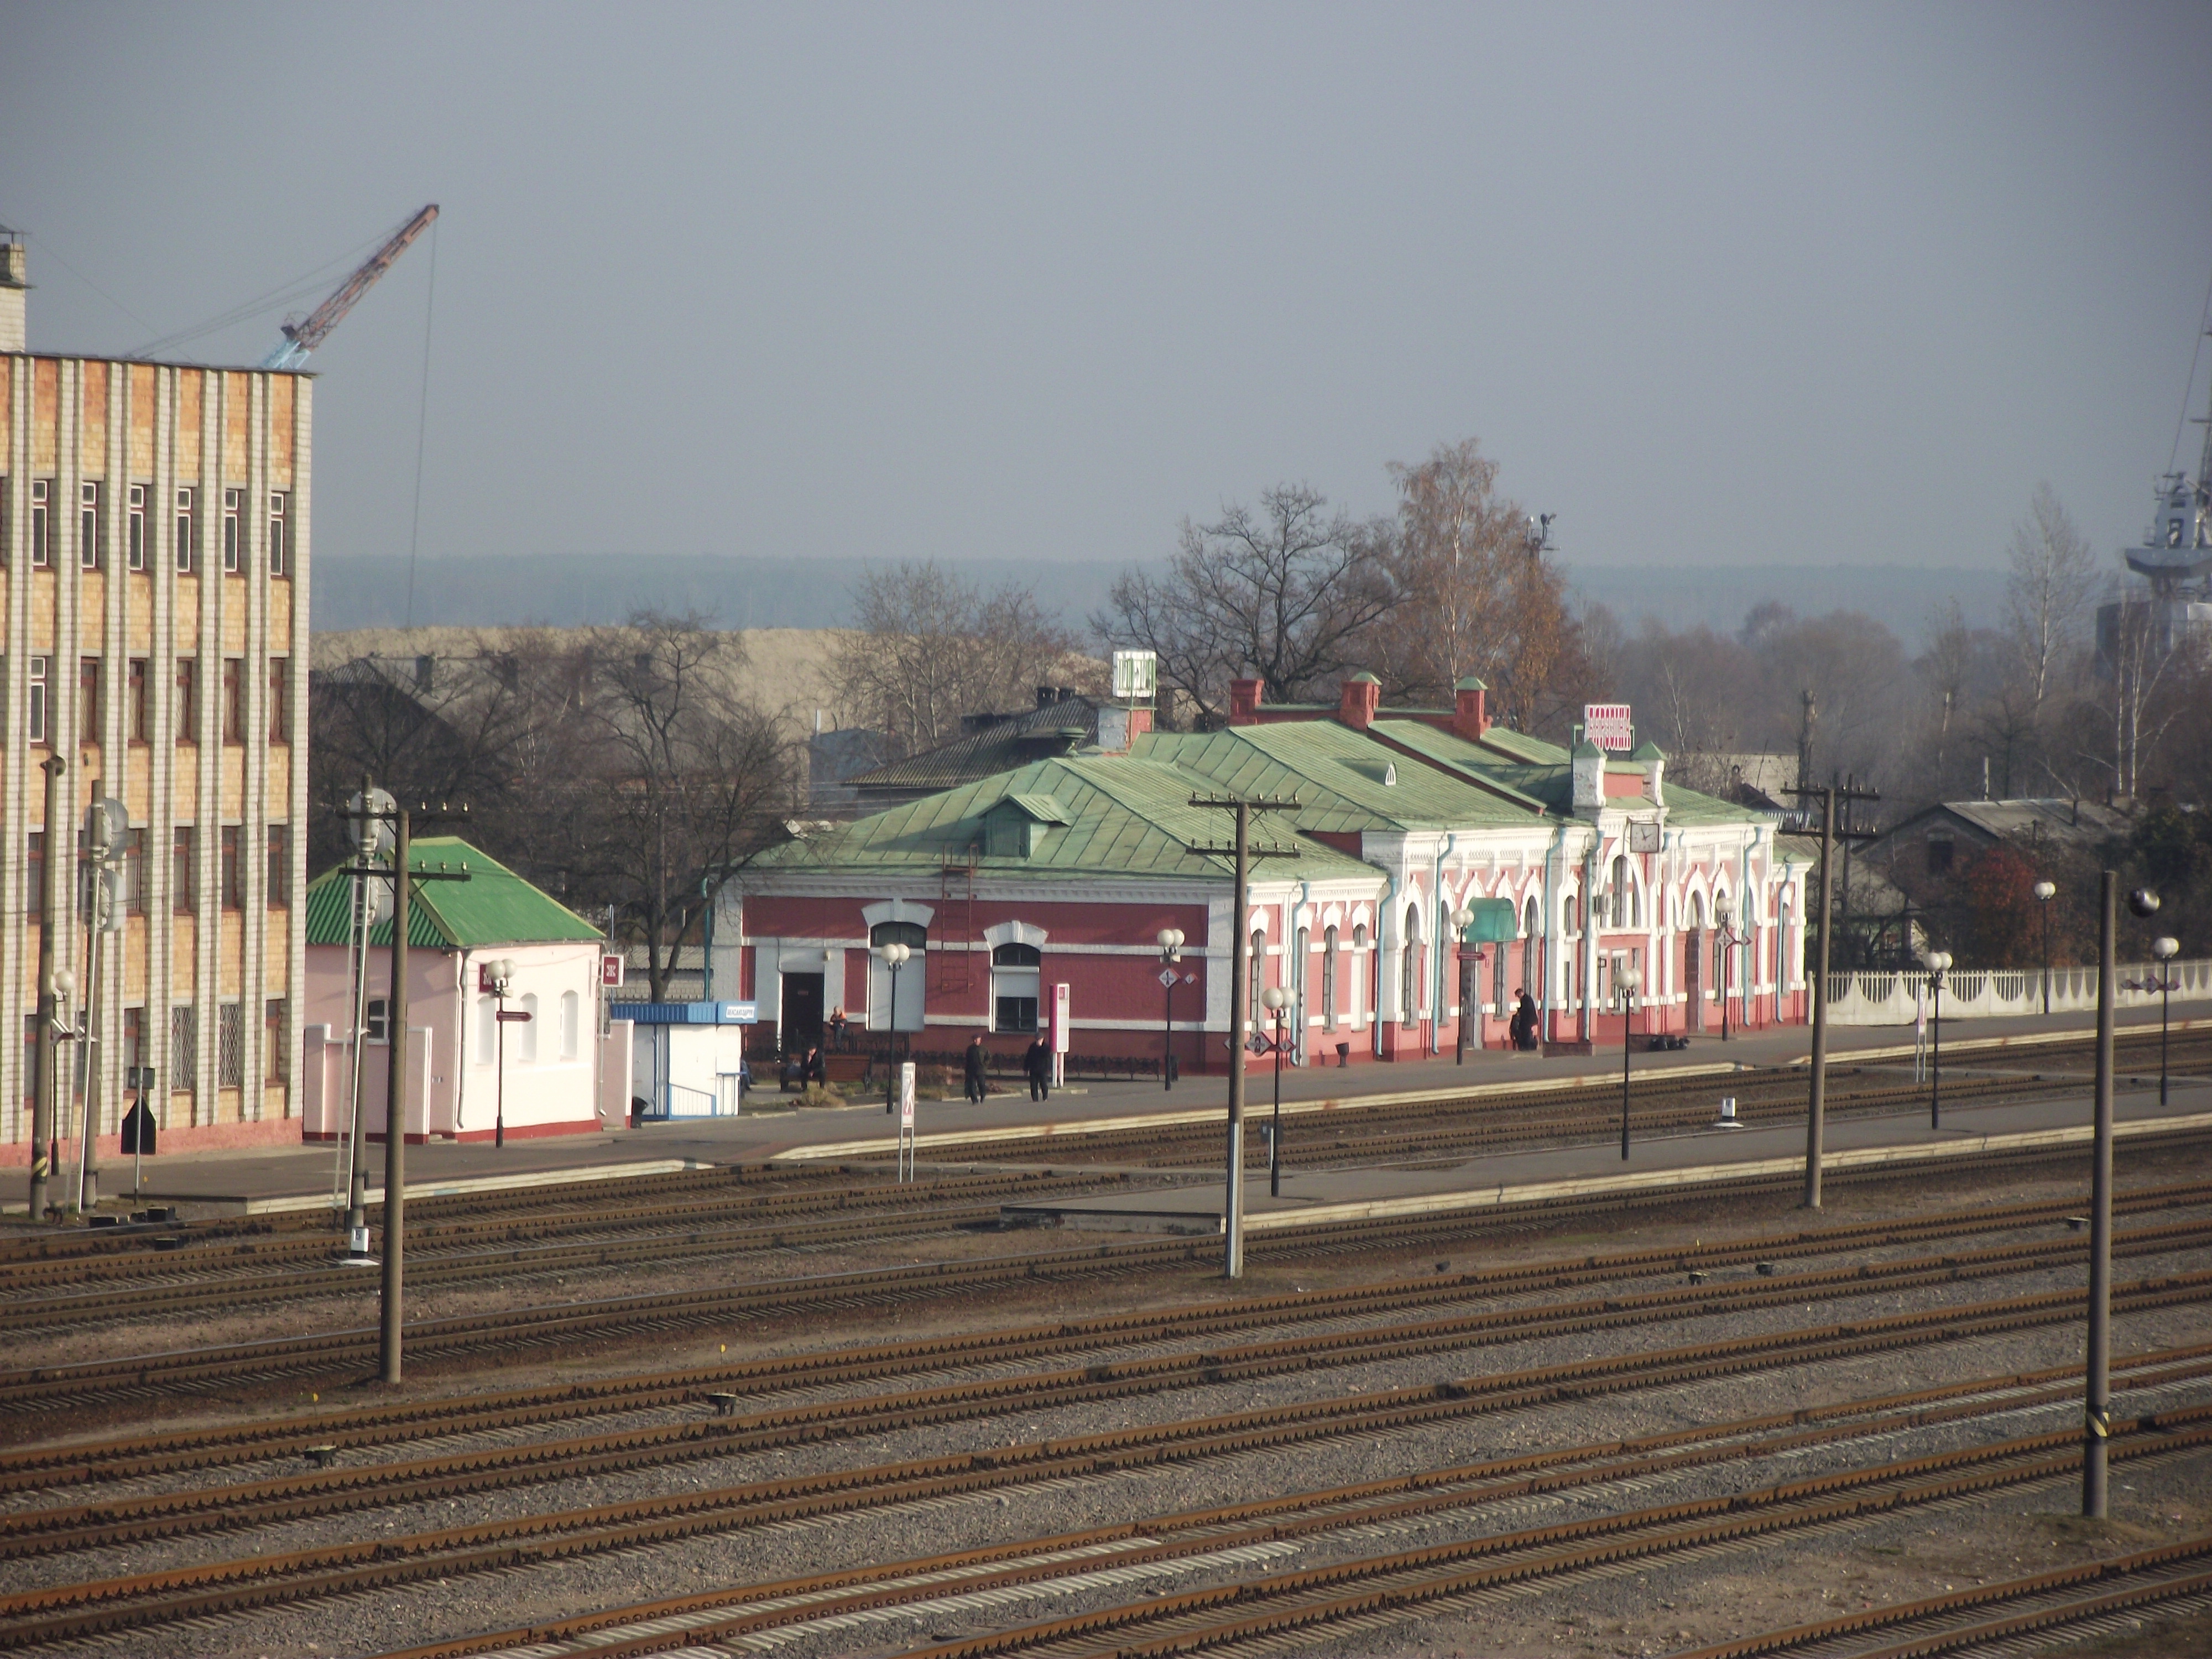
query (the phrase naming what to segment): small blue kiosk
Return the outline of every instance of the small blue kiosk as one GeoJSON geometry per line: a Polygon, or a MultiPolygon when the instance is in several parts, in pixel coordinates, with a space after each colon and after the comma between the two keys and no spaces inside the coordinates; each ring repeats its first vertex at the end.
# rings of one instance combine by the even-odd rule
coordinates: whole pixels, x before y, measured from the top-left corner
{"type": "Polygon", "coordinates": [[[742,1108],[744,1055],[750,1029],[757,1021],[757,1006],[751,1001],[707,1001],[678,1004],[639,1004],[618,1008],[618,1017],[634,1021],[632,1054],[633,1118],[641,1122],[737,1115],[742,1108]]]}

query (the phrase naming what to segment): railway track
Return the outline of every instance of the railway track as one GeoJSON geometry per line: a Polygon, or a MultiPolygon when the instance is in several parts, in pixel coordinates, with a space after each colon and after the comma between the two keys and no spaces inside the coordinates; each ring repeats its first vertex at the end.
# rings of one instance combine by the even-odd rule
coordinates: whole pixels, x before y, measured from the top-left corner
{"type": "MultiPolygon", "coordinates": [[[[734,1644],[811,1624],[835,1626],[927,1609],[939,1617],[1003,1602],[1006,1591],[1048,1586],[1063,1594],[1109,1583],[1158,1582],[1170,1573],[1295,1549],[1301,1541],[1354,1528],[1394,1529],[1465,1510],[1800,1453],[1815,1447],[1882,1437],[1933,1425],[2019,1415],[2077,1399],[2079,1371],[2056,1370],[2017,1378],[1990,1378],[1905,1395],[1844,1402],[1789,1416],[1744,1419],[1619,1442],[1567,1448],[1105,1527],[1077,1533],[587,1613],[549,1625],[512,1629],[411,1648],[384,1659],[474,1659],[524,1650],[534,1659],[572,1655],[640,1656],[709,1642],[734,1644]]],[[[2145,1355],[2122,1389],[2158,1389],[2204,1373],[2145,1355]]],[[[1786,1651],[1743,1642],[1708,1650],[1698,1659],[1786,1651]]],[[[2194,1560],[2187,1547],[2145,1554],[2194,1560]]],[[[2075,1571],[2047,1577],[2077,1581],[2099,1576],[2075,1571]]],[[[2189,1420],[2177,1412],[2160,1427],[2189,1420]]]]}
{"type": "MultiPolygon", "coordinates": [[[[1678,1273],[1703,1273],[1863,1249],[1887,1249],[2063,1222],[2068,1206],[2046,1203],[1996,1207],[1667,1249],[1607,1253],[1364,1286],[1240,1299],[1002,1330],[855,1347],[438,1401],[406,1401],[260,1422],[0,1452],[0,1492],[159,1476],[234,1462],[302,1455],[313,1446],[353,1449],[444,1435],[480,1433],[575,1420],[613,1411],[696,1404],[708,1391],[764,1393],[843,1385],[968,1366],[1001,1364],[1130,1345],[1165,1343],[1263,1328],[1441,1306],[1475,1297],[1533,1294],[1678,1273]]],[[[2114,1201],[2119,1215],[2154,1213],[2212,1198],[2212,1186],[2197,1184],[2124,1191],[2114,1201]]]]}
{"type": "MultiPolygon", "coordinates": [[[[453,1577],[550,1563],[750,1525],[976,1492],[997,1486],[1278,1446],[1328,1434],[1373,1434],[1413,1422],[1403,1389],[1389,1398],[1340,1401],[1334,1420],[1322,1420],[1312,1403],[1065,1441],[995,1454],[792,1480],[507,1520],[407,1536],[16,1592],[0,1599],[0,1648],[23,1647],[453,1577]]],[[[1547,1491],[1669,1472],[2074,1398],[2070,1371],[2057,1370],[1887,1398],[1852,1424],[1850,1407],[1824,1407],[1565,1453],[1550,1452],[1105,1531],[1165,1554],[1218,1553],[1224,1528],[1252,1522],[1273,1539],[1448,1510],[1547,1491]],[[1176,1524],[1211,1539],[1162,1540],[1176,1524]],[[1996,1388],[2010,1395],[1996,1402],[1960,1400],[1996,1388]]],[[[2050,1433],[1778,1487],[1765,1494],[1696,1502],[1415,1553],[1426,1565],[1507,1552],[1532,1538],[1615,1537],[1698,1515],[1737,1522],[1743,1510],[1875,1486],[1928,1469],[2013,1470],[1985,1486],[2039,1477],[2049,1468],[2020,1470],[2022,1460],[2063,1463],[2078,1441],[2078,1425],[2050,1433]]],[[[1687,1351],[1614,1359],[1612,1387],[1645,1387],[1727,1373],[1727,1365],[1811,1364],[1837,1353],[1833,1332],[1808,1332],[1755,1358],[1687,1351]]],[[[2212,1405],[2194,1405],[2115,1422],[2113,1457],[2212,1444],[2212,1405]]],[[[1464,1396],[1449,1401],[1458,1413],[1590,1393],[1585,1364],[1484,1382],[1492,1397],[1479,1407],[1464,1396]]],[[[2186,1357],[2138,1357],[2120,1380],[2166,1387],[2202,1379],[2212,1367],[2202,1349],[2186,1357]]],[[[1955,1311],[1959,1326],[2017,1329],[2014,1304],[1955,1311]]],[[[648,1652],[672,1644],[666,1624],[644,1644],[592,1638],[595,1653],[648,1652]]],[[[1898,1321],[1857,1328],[1860,1342],[1893,1346],[1898,1321]]],[[[1035,1641],[1033,1631],[1012,1632],[1012,1652],[1035,1641]]],[[[919,1564],[942,1587],[945,1563],[919,1564]]],[[[1204,1593],[1243,1606],[1244,1593],[1204,1593]]],[[[482,1642],[440,1650],[481,1652],[482,1642]]]]}
{"type": "MultiPolygon", "coordinates": [[[[534,1484],[985,1418],[1469,1349],[1534,1336],[1561,1336],[2005,1276],[2079,1260],[2079,1244],[2030,1244],[1939,1256],[1548,1305],[1521,1305],[1187,1352],[1146,1354],[1049,1371],[1000,1374],[879,1395],[834,1395],[721,1418],[692,1418],[567,1440],[481,1447],[392,1464],[363,1464],[188,1491],[109,1495],[86,1504],[12,1510],[0,1516],[0,1562],[395,1504],[418,1504],[534,1484]]],[[[1808,1344],[1826,1356],[1952,1339],[1961,1321],[1980,1334],[1995,1317],[2023,1328],[2073,1314],[2080,1297],[2063,1291],[1963,1315],[1948,1309],[1776,1337],[1768,1334],[1643,1356],[1562,1364],[1381,1395],[1359,1395],[1121,1433],[1079,1448],[1066,1443],[827,1477],[820,1482],[775,1482],[780,1502],[829,1498],[858,1507],[868,1486],[912,1484],[1028,1482],[1110,1449],[1110,1462],[1190,1456],[1190,1446],[1231,1428],[1273,1445],[1287,1433],[1341,1433],[1383,1413],[1395,1420],[1437,1420],[1625,1387],[1784,1364],[1808,1344]]],[[[175,1474],[248,1452],[256,1458],[358,1446],[380,1428],[386,1440],[549,1423],[514,1403],[462,1401],[441,1417],[420,1408],[408,1422],[354,1425],[354,1437],[318,1440],[331,1421],[224,1441],[218,1431],[164,1447],[106,1447],[69,1465],[69,1449],[9,1459],[8,1489],[175,1474]]],[[[2212,1236],[2206,1224],[2147,1230],[2116,1242],[2123,1258],[2167,1253],[2212,1236]]],[[[2185,1274],[2130,1288],[2140,1306],[2212,1299],[2212,1274],[2185,1274]]],[[[830,1355],[811,1368],[783,1364],[781,1382],[849,1382],[856,1374],[830,1355]]],[[[679,1385],[617,1395],[622,1407],[697,1402],[700,1387],[679,1385]]],[[[1006,1336],[970,1349],[1006,1358],[1006,1336]]],[[[1154,1325],[1136,1335],[1157,1340],[1179,1333],[1154,1325]]]]}

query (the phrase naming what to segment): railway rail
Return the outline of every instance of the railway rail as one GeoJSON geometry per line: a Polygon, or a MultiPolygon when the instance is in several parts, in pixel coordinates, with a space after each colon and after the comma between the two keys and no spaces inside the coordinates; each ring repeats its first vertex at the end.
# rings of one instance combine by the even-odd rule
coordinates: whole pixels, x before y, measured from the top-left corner
{"type": "MultiPolygon", "coordinates": [[[[1352,1528],[1389,1528],[1468,1508],[1760,1459],[1929,1426],[2009,1415],[2077,1398],[2079,1370],[2057,1369],[2013,1378],[1994,1378],[1610,1443],[1545,1451],[1033,1540],[583,1614],[548,1625],[500,1631],[408,1649],[384,1659],[474,1659],[524,1649],[535,1659],[575,1654],[636,1656],[704,1642],[735,1643],[773,1631],[922,1607],[947,1611],[1019,1587],[1160,1577],[1163,1566],[1200,1565],[1352,1528]]],[[[2145,1355],[2135,1375],[2118,1380],[2123,1390],[2159,1388],[2203,1372],[2145,1355]]],[[[1788,1650],[1785,1647],[1732,1643],[1703,1651],[1696,1659],[1719,1659],[1788,1650]]],[[[2184,1547],[2143,1554],[2193,1562],[2195,1555],[2184,1547]]],[[[2074,1583],[2101,1576],[2078,1569],[2046,1577],[2074,1583]]],[[[1786,1644],[1796,1632],[1766,1639],[1786,1644]]]]}
{"type": "MultiPolygon", "coordinates": [[[[637,1334],[659,1334],[795,1313],[861,1308],[955,1294],[1016,1291],[1147,1268],[1212,1262],[1218,1248],[1210,1241],[1178,1237],[1102,1244],[979,1261],[940,1262],[701,1291],[605,1299],[410,1323],[406,1340],[418,1362],[505,1355],[637,1334]]],[[[0,1373],[0,1423],[9,1414],[146,1400],[166,1393],[203,1392],[248,1382],[289,1382],[359,1375],[374,1358],[378,1334],[361,1328],[0,1373]]],[[[1767,1177],[1716,1183],[1697,1190],[1528,1205],[1422,1218],[1366,1219],[1272,1232],[1251,1242],[1247,1253],[1255,1259],[1297,1260],[1310,1255],[1407,1247],[1515,1231],[1643,1204],[1662,1206],[1795,1188],[1794,1178],[1767,1177]]],[[[2049,1159],[2070,1148],[1948,1159],[1948,1172],[2049,1159]]],[[[2124,1193],[2116,1201],[2124,1206],[2186,1204],[2191,1199],[2124,1193]]],[[[2150,1150],[2165,1138],[2147,1135],[2130,1141],[2130,1151],[2150,1150]]],[[[1897,1178],[1897,1173],[1863,1170],[1850,1173],[1856,1179],[1897,1178]]],[[[2045,1214],[2063,1213],[2064,1205],[2018,1206],[2045,1214]]],[[[2155,1192],[2185,1193],[2200,1189],[2184,1186],[2155,1192]]]]}
{"type": "MultiPolygon", "coordinates": [[[[989,1376],[881,1395],[786,1403],[732,1419],[696,1419],[564,1441],[483,1447],[394,1464],[349,1467],[204,1489],[107,1497],[88,1504],[15,1510],[0,1516],[0,1561],[129,1544],[375,1507],[442,1500],[537,1483],[1189,1388],[1466,1349],[1536,1334],[1556,1336],[1986,1278],[2078,1259],[2079,1248],[2045,1252],[2016,1245],[1954,1257],[1744,1280],[1734,1285],[1467,1314],[1404,1324],[1336,1330],[1202,1352],[1146,1355],[1053,1371],[989,1376]]],[[[724,1490],[522,1523],[520,1536],[587,1529],[611,1513],[626,1520],[723,1515],[720,1526],[738,1524],[768,1496],[775,1519],[827,1507],[848,1510],[961,1490],[1236,1449],[1455,1418],[1524,1405],[2039,1326],[2075,1316],[2081,1297],[2072,1292],[2039,1293],[1964,1309],[1926,1310],[1839,1326],[1757,1335],[1328,1400],[977,1454],[724,1490]]],[[[2137,1309],[2212,1299],[2212,1273],[2132,1284],[2117,1305],[2137,1309]]],[[[210,1459],[207,1443],[108,1466],[109,1475],[169,1473],[210,1459]]],[[[2186,1241],[2170,1236],[2128,1239],[2122,1255],[2142,1255],[2186,1241]]],[[[76,1474],[70,1467],[38,1470],[24,1460],[10,1486],[76,1474]]],[[[303,1448],[264,1432],[254,1449],[263,1455],[303,1448]]],[[[497,1541],[507,1522],[470,1529],[472,1542],[497,1541]]],[[[2212,1357],[2212,1344],[2184,1357],[2212,1357]]]]}
{"type": "MultiPolygon", "coordinates": [[[[1404,1398],[1360,1401],[1341,1401],[1353,1419],[1317,1424],[1311,1403],[1164,1426],[1046,1443],[1035,1459],[984,1455],[953,1461],[968,1468],[934,1472],[899,1465],[907,1480],[868,1492],[868,1470],[494,1522],[396,1538],[17,1592],[0,1598],[0,1648],[22,1647],[465,1574],[510,1569],[877,1503],[908,1502],[1012,1483],[1133,1467],[1137,1462],[1213,1455],[1347,1431],[1370,1434],[1413,1421],[1404,1398]],[[1137,1447],[1149,1435],[1156,1444],[1149,1459],[1137,1447]]],[[[1887,1485],[1925,1471],[1977,1468],[1984,1487],[2039,1476],[2077,1456],[2078,1427],[2051,1433],[1795,1483],[1759,1493],[1691,1502],[1384,1559],[1389,1567],[1465,1563],[1564,1538],[1616,1540],[1692,1517],[1717,1517],[1741,1535],[1769,1529],[1740,1525],[1745,1511],[1887,1485]]],[[[1305,1507],[1340,1511],[1302,1521],[1297,1500],[1268,1499],[1253,1517],[1273,1536],[1376,1522],[1374,1512],[1346,1519],[1342,1507],[1397,1485],[1385,1502],[1401,1517],[1577,1483],[1570,1458],[1549,1453],[1310,1496],[1305,1507]]],[[[1829,1407],[1714,1430],[1680,1431],[1674,1444],[1705,1440],[1705,1449],[1669,1453],[1656,1442],[1629,1443],[1632,1458],[1580,1480],[1632,1478],[1666,1468],[1739,1460],[1747,1454],[1730,1438],[1778,1426],[1792,1446],[1843,1435],[1845,1426],[1817,1427],[1829,1407]]],[[[2212,1405],[2196,1405],[2114,1423],[2114,1461],[2143,1454],[2147,1440],[2166,1450],[2212,1444],[2212,1405]]],[[[1642,1357],[1641,1382],[1617,1375],[1613,1386],[1644,1386],[1726,1373],[1728,1344],[1716,1344],[1702,1362],[1692,1351],[1642,1357]]],[[[1480,1379],[1492,1396],[1485,1409],[1558,1397],[1562,1378],[1525,1380],[1480,1379]]],[[[1959,1416],[1929,1397],[1958,1391],[1933,1390],[1903,1403],[1889,1429],[1959,1416]]],[[[1810,1333],[1782,1359],[1770,1353],[1757,1364],[1806,1363],[1832,1356],[1840,1340],[1830,1333],[1810,1333]]],[[[1380,1576],[1386,1564],[1362,1562],[1291,1577],[1300,1586],[1380,1576]]],[[[1237,1606],[1284,1586],[1267,1581],[1202,1593],[1195,1606],[1237,1606]]],[[[2201,1377],[2207,1369],[2200,1350],[2192,1361],[2145,1371],[2168,1383],[2201,1377]]],[[[1894,1334],[1895,1321],[1857,1328],[1856,1340],[1878,1350],[1894,1334]]],[[[656,1650],[600,1637],[592,1647],[603,1655],[656,1650]]],[[[1013,1645],[980,1651],[1015,1651],[1036,1643],[1035,1627],[1001,1638],[1013,1645]]],[[[2046,1401],[2071,1392],[2050,1386],[2063,1372],[2038,1375],[2046,1401]]],[[[1980,1317],[2004,1322],[2019,1310],[1994,1304],[1980,1317]]],[[[1089,1615],[1086,1627],[1113,1627],[1116,1615],[1089,1615]]],[[[1211,1512],[1217,1550],[1224,1513],[1211,1512]]],[[[1447,1402],[1462,1413],[1472,1407],[1464,1395],[1447,1402]]],[[[1595,1450],[1618,1455],[1620,1443],[1595,1450]]]]}

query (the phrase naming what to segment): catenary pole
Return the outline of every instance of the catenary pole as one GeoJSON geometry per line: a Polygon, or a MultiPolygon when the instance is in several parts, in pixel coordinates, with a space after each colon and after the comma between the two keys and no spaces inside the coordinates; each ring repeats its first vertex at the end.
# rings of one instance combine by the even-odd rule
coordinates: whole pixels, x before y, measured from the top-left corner
{"type": "Polygon", "coordinates": [[[1236,1279],[1243,1276],[1244,1182],[1243,1141],[1246,1092],[1245,1083],[1246,1007],[1250,973],[1245,935],[1249,909],[1250,805],[1241,799],[1235,805],[1234,901],[1232,915],[1230,1056],[1226,1139],[1227,1160],[1224,1276],[1236,1279]]]}
{"type": "Polygon", "coordinates": [[[388,1041],[380,1369],[383,1382],[395,1385],[402,1380],[403,1273],[406,1078],[409,1042],[407,975],[411,879],[410,812],[403,805],[396,810],[391,975],[387,1021],[388,1041]]]}
{"type": "Polygon", "coordinates": [[[1835,790],[1831,787],[1822,789],[1822,813],[1819,881],[1820,930],[1814,986],[1808,1103],[1807,1152],[1802,1200],[1805,1207],[1820,1208],[1822,1203],[1822,1165],[1825,1129],[1825,1089],[1827,1048],[1827,1006],[1830,975],[1832,896],[1830,869],[1833,843],[1835,790]]]}
{"type": "Polygon", "coordinates": [[[2089,1279],[2084,1429],[2082,1515],[2100,1520],[2106,1516],[2110,1342],[2111,1239],[2113,1127],[2114,964],[2116,927],[2116,875],[2109,869],[2101,874],[2089,1279]]]}
{"type": "Polygon", "coordinates": [[[41,763],[46,777],[45,807],[45,856],[41,871],[40,918],[37,977],[38,1015],[33,1099],[32,1154],[28,1212],[33,1222],[43,1218],[48,1202],[48,1183],[55,1156],[54,1098],[58,1071],[55,1039],[56,1000],[52,982],[56,966],[54,944],[58,903],[58,873],[62,838],[55,828],[60,821],[61,781],[67,769],[67,761],[56,754],[41,763]]]}

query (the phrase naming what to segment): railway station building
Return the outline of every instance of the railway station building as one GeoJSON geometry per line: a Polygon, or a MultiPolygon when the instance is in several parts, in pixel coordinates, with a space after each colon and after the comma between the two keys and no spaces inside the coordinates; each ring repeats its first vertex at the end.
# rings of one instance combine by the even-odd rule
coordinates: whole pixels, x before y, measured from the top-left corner
{"type": "Polygon", "coordinates": [[[29,1162],[42,936],[76,983],[72,1022],[88,1039],[58,1044],[66,1160],[88,1100],[107,1159],[115,1157],[129,1066],[154,1068],[149,1101],[163,1152],[296,1139],[304,848],[306,675],[293,670],[307,633],[312,522],[312,379],[304,374],[58,356],[27,349],[25,248],[0,238],[0,982],[9,988],[19,1036],[0,1047],[0,1162],[29,1162]],[[115,909],[94,981],[79,854],[88,805],[97,797],[121,801],[127,821],[115,909]],[[57,823],[47,819],[47,763],[57,763],[57,823]]]}
{"type": "Polygon", "coordinates": [[[1176,1055],[1182,1070],[1222,1068],[1229,1026],[1232,951],[1251,962],[1249,1029],[1269,1025],[1261,994],[1280,987],[1295,1065],[1419,1059],[1468,1045],[1503,1049],[1517,989],[1526,987],[1540,1008],[1543,1041],[1570,1051],[1648,1033],[1696,1033],[1802,1020],[1806,1012],[1803,914],[1808,859],[1766,816],[1668,784],[1659,750],[1568,749],[1491,725],[1480,683],[1463,681],[1452,709],[1384,708],[1373,676],[1346,679],[1335,705],[1267,705],[1255,680],[1235,684],[1228,726],[1201,733],[1153,732],[1149,708],[1102,711],[1097,738],[847,823],[822,825],[759,858],[726,894],[715,926],[714,982],[751,1000],[781,1045],[808,1046],[836,1010],[867,1031],[892,1028],[892,977],[874,947],[902,942],[914,954],[897,978],[896,1025],[918,1053],[952,1054],[979,1030],[1000,1053],[1027,1046],[1055,984],[1068,986],[1072,1052],[1109,1060],[1176,1055]],[[1255,861],[1245,913],[1233,915],[1232,814],[1189,802],[1228,794],[1297,799],[1296,809],[1255,815],[1254,839],[1291,854],[1255,861]],[[1475,944],[1455,921],[1482,899],[1510,906],[1510,939],[1475,944]],[[1184,934],[1179,963],[1163,961],[1162,930],[1184,934]],[[1631,966],[1642,981],[1631,1010],[1619,989],[1631,966]]]}

